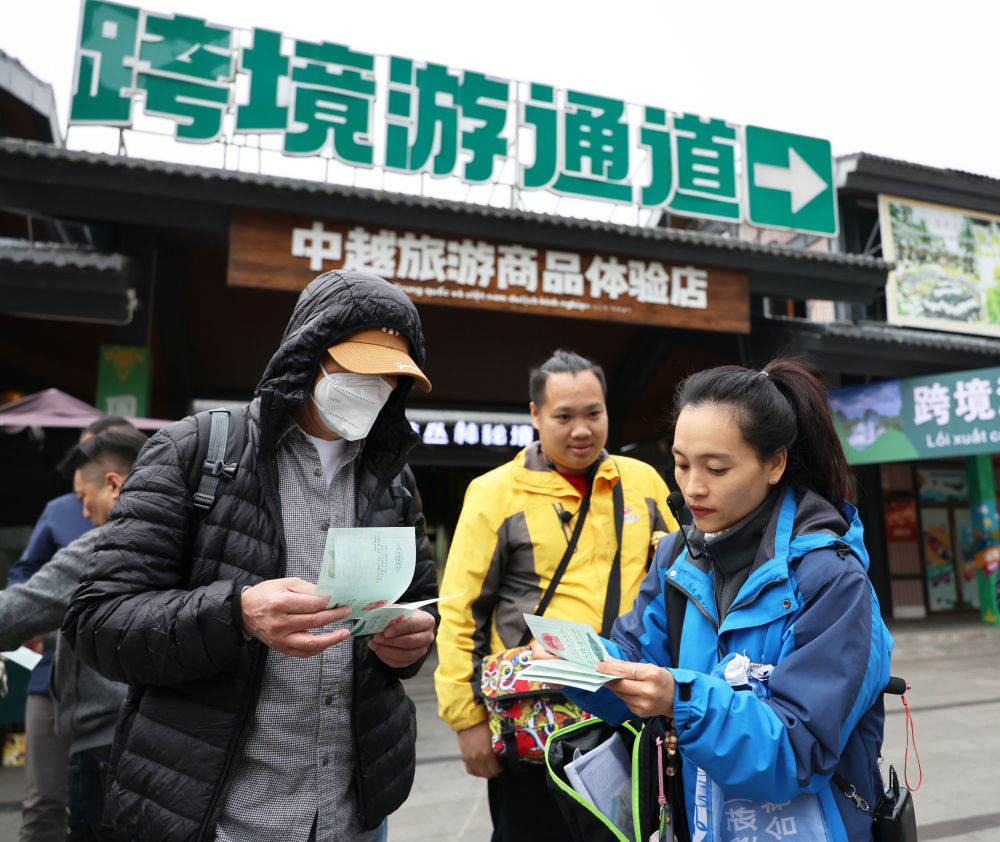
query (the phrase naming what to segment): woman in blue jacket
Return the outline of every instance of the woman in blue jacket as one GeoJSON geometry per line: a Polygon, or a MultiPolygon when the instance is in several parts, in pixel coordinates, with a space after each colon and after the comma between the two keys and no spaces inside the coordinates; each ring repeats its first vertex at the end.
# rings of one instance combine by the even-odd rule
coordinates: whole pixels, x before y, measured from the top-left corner
{"type": "Polygon", "coordinates": [[[695,522],[680,553],[680,536],[662,542],[632,610],[615,623],[608,651],[617,659],[597,666],[617,678],[596,693],[565,691],[586,709],[612,723],[658,715],[672,720],[681,757],[686,814],[692,840],[723,842],[742,839],[852,841],[872,839],[871,816],[843,791],[852,785],[867,805],[874,805],[883,789],[878,764],[884,717],[881,693],[888,681],[892,643],[866,572],[869,563],[856,510],[847,501],[851,479],[820,382],[796,362],[778,359],[760,371],[728,366],[693,374],[680,385],[675,402],[674,474],[695,522]],[[677,665],[671,663],[666,604],[671,587],[685,597],[669,604],[685,606],[677,665]]]}

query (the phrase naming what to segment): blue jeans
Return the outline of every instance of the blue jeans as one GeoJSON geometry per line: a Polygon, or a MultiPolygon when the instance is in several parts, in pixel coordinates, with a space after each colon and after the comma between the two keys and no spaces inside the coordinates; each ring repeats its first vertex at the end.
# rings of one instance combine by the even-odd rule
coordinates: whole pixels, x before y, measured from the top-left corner
{"type": "Polygon", "coordinates": [[[123,835],[103,824],[103,810],[105,797],[107,766],[111,746],[101,746],[75,753],[70,756],[67,784],[67,799],[69,836],[76,842],[128,842],[130,837],[123,835]]]}

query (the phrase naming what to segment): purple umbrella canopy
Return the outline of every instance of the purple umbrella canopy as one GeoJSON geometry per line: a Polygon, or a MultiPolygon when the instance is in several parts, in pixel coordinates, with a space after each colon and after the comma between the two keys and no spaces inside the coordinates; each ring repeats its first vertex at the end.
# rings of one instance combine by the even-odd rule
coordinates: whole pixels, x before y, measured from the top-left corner
{"type": "MultiPolygon", "coordinates": [[[[0,429],[8,433],[17,433],[27,427],[45,427],[84,428],[105,414],[89,404],[55,388],[50,388],[0,406],[0,429]]],[[[139,429],[154,430],[172,422],[164,419],[140,418],[129,417],[128,421],[139,429]]]]}

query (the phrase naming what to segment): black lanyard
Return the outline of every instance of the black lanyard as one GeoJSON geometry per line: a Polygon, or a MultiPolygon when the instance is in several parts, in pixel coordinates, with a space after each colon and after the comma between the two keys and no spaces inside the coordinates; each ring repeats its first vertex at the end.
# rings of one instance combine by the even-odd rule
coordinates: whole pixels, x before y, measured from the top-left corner
{"type": "MultiPolygon", "coordinates": [[[[619,473],[619,480],[613,488],[613,501],[616,538],[616,550],[610,574],[602,621],[602,636],[607,637],[619,612],[621,595],[621,559],[624,516],[624,500],[621,477],[619,473]]],[[[535,611],[535,615],[543,615],[548,606],[576,548],[586,516],[589,510],[593,485],[593,480],[581,502],[577,515],[577,521],[560,562],[546,590],[535,611]]],[[[520,641],[522,647],[532,639],[530,630],[526,629],[520,641]]]]}

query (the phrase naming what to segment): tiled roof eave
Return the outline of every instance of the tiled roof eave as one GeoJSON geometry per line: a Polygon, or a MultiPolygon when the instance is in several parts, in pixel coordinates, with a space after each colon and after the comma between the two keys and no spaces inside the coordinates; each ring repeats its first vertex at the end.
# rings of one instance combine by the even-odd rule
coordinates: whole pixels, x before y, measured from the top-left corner
{"type": "Polygon", "coordinates": [[[821,323],[775,316],[772,321],[788,330],[852,342],[927,348],[995,356],[1000,356],[1000,338],[995,338],[901,326],[878,322],[833,322],[821,323]]]}
{"type": "Polygon", "coordinates": [[[103,168],[119,173],[123,170],[151,176],[169,176],[174,191],[183,190],[182,184],[221,185],[290,194],[301,193],[336,196],[371,202],[467,214],[488,219],[509,220],[652,241],[681,244],[712,249],[886,273],[892,265],[879,259],[861,255],[799,249],[677,229],[633,226],[413,195],[388,192],[331,183],[166,162],[55,148],[47,144],[0,139],[0,156],[9,155],[103,168]]]}

